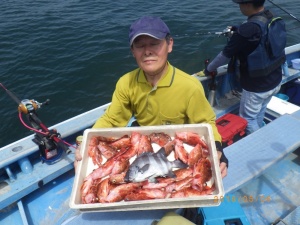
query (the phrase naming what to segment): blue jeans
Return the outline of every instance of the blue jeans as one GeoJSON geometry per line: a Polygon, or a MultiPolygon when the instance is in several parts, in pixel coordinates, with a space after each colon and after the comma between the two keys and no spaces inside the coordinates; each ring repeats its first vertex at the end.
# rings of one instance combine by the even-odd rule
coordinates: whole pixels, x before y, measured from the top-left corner
{"type": "Polygon", "coordinates": [[[248,121],[248,126],[247,124],[246,133],[248,134],[252,133],[257,130],[263,126],[263,121],[267,105],[270,101],[272,96],[278,92],[279,92],[281,85],[280,83],[277,87],[269,91],[260,93],[250,92],[243,89],[241,98],[240,103],[239,115],[244,118],[248,121]]]}

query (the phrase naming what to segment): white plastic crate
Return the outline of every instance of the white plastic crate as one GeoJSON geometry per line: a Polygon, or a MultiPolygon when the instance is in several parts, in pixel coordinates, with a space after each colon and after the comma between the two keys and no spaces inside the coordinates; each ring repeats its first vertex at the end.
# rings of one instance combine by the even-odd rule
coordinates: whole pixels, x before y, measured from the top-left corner
{"type": "MultiPolygon", "coordinates": [[[[73,187],[70,200],[70,207],[74,209],[78,209],[82,211],[116,211],[139,210],[159,209],[180,208],[197,207],[216,206],[220,204],[225,193],[224,192],[223,184],[220,172],[217,152],[211,126],[208,124],[189,124],[185,125],[173,125],[157,126],[137,127],[115,128],[93,129],[86,129],[83,136],[83,141],[81,145],[81,153],[84,159],[77,164],[77,171],[75,175],[73,187]],[[84,179],[96,168],[93,164],[91,159],[88,155],[88,145],[91,138],[96,136],[115,137],[121,137],[124,135],[131,135],[132,131],[136,131],[148,135],[154,132],[163,132],[169,135],[173,138],[176,132],[195,132],[204,137],[210,153],[209,158],[212,168],[212,175],[211,184],[214,183],[215,189],[212,194],[186,198],[172,198],[136,201],[125,201],[110,203],[104,203],[82,204],[81,199],[81,191],[80,189],[84,179]]],[[[167,158],[171,161],[175,158],[170,154],[167,158]]]]}

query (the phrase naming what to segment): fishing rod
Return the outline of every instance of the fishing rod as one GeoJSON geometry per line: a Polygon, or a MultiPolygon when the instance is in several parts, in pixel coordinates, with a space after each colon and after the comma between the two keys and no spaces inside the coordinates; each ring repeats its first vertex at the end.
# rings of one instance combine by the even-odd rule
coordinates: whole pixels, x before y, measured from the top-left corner
{"type": "MultiPolygon", "coordinates": [[[[221,36],[230,37],[233,33],[233,31],[232,31],[230,26],[229,26],[226,28],[221,32],[204,32],[200,33],[198,32],[195,34],[200,35],[218,35],[219,37],[221,36]]],[[[273,0],[268,0],[269,2],[283,11],[291,17],[297,21],[300,22],[300,19],[299,19],[295,16],[277,4],[272,1],[273,0]]],[[[295,27],[290,29],[288,30],[291,30],[296,29],[300,27],[295,27]]]]}
{"type": "Polygon", "coordinates": [[[201,32],[197,32],[192,34],[188,34],[180,35],[176,34],[173,36],[188,36],[203,35],[217,35],[218,37],[222,36],[229,37],[233,34],[233,31],[232,31],[230,26],[227,27],[222,31],[217,32],[215,31],[201,32]]]}
{"type": "Polygon", "coordinates": [[[219,32],[209,32],[195,33],[198,35],[218,35],[219,37],[221,36],[230,37],[233,33],[233,31],[232,31],[230,26],[226,27],[223,31],[219,32]]]}
{"type": "Polygon", "coordinates": [[[272,1],[273,0],[268,0],[269,2],[280,9],[286,13],[294,19],[298,21],[299,23],[300,21],[296,16],[295,16],[280,6],[272,1]]]}
{"type": "Polygon", "coordinates": [[[54,129],[49,130],[42,122],[38,117],[36,111],[43,105],[47,105],[50,100],[48,98],[44,103],[40,103],[33,99],[31,100],[27,99],[21,100],[14,94],[10,91],[0,82],[0,85],[13,100],[18,104],[19,118],[22,124],[27,128],[35,132],[34,140],[33,138],[32,141],[39,146],[40,154],[42,161],[48,163],[53,163],[60,159],[64,151],[68,155],[71,151],[67,146],[71,147],[76,148],[76,147],[68,143],[60,138],[60,134],[54,129]],[[23,120],[22,115],[26,115],[27,119],[31,126],[27,125],[23,120]]]}
{"type": "MultiPolygon", "coordinates": [[[[231,30],[231,26],[227,26],[222,32],[196,32],[195,35],[218,35],[220,38],[220,36],[231,37],[234,32],[231,30]]],[[[268,0],[269,2],[280,9],[299,22],[300,22],[300,19],[299,19],[295,16],[277,4],[272,1],[273,0],[268,0]]],[[[300,27],[295,27],[293,28],[287,30],[290,30],[297,29],[300,27]]],[[[189,34],[184,34],[187,35],[189,34]]],[[[177,36],[179,35],[174,35],[177,36]]]]}

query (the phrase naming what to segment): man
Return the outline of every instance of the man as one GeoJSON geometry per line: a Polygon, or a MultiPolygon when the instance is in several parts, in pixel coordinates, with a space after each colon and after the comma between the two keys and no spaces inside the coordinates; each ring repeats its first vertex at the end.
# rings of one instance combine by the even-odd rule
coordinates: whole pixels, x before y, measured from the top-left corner
{"type": "MultiPolygon", "coordinates": [[[[221,143],[221,138],[217,130],[215,122],[215,115],[206,98],[201,83],[195,78],[172,66],[168,61],[168,54],[172,52],[173,46],[173,39],[170,35],[170,31],[166,24],[158,17],[150,17],[146,16],[136,21],[131,25],[129,33],[129,40],[131,51],[138,65],[138,68],[126,74],[120,78],[116,85],[111,104],[102,117],[97,120],[93,128],[116,127],[125,127],[133,116],[136,118],[136,122],[141,126],[181,124],[185,124],[208,123],[212,125],[217,147],[221,156],[220,168],[223,178],[227,173],[227,167],[228,161],[223,153],[221,143]]],[[[81,155],[76,155],[77,160],[81,159],[81,155]]]]}
{"type": "Polygon", "coordinates": [[[274,37],[275,42],[279,42],[282,47],[273,50],[274,55],[270,55],[269,49],[266,48],[266,39],[268,39],[267,27],[269,22],[273,17],[272,13],[264,8],[264,4],[265,0],[233,0],[233,2],[238,3],[241,13],[248,17],[247,21],[238,27],[233,27],[231,30],[233,34],[225,47],[207,67],[204,73],[208,75],[216,70],[220,66],[225,64],[230,59],[228,66],[228,72],[233,72],[239,76],[242,89],[242,94],[240,104],[239,114],[248,121],[248,125],[246,129],[248,135],[263,126],[263,121],[266,108],[271,99],[272,95],[276,94],[280,89],[282,74],[281,65],[285,60],[284,48],[286,41],[284,22],[282,21],[277,33],[270,38],[272,43],[274,37]]]}

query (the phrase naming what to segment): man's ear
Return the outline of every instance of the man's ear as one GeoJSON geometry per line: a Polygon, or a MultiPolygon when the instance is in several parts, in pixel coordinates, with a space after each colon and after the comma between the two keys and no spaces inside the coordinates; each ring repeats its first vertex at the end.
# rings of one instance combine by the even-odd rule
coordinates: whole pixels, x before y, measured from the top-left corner
{"type": "Polygon", "coordinates": [[[174,41],[172,37],[169,39],[168,48],[168,53],[171,53],[173,48],[174,41]]]}

